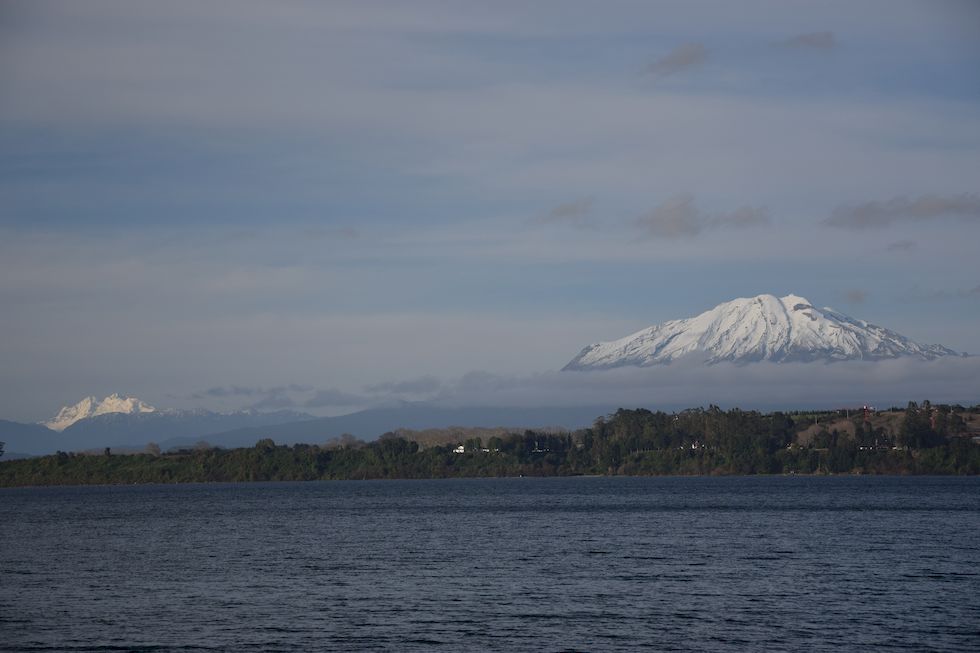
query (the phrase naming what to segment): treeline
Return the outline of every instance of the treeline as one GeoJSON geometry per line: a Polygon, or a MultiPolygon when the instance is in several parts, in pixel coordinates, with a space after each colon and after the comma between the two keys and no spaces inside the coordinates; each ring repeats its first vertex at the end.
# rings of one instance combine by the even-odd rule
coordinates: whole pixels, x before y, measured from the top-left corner
{"type": "Polygon", "coordinates": [[[228,450],[202,447],[170,453],[79,455],[66,453],[0,463],[0,486],[317,480],[582,475],[587,474],[632,475],[809,474],[980,474],[980,446],[973,442],[959,408],[924,404],[909,403],[895,432],[876,425],[865,413],[853,417],[846,433],[831,426],[842,423],[833,412],[808,416],[710,408],[671,413],[622,409],[595,422],[592,428],[570,433],[524,431],[428,448],[391,432],[368,444],[349,438],[333,446],[301,445],[281,446],[266,438],[253,447],[228,450]],[[803,429],[813,430],[812,419],[820,429],[803,443],[803,429]]]}

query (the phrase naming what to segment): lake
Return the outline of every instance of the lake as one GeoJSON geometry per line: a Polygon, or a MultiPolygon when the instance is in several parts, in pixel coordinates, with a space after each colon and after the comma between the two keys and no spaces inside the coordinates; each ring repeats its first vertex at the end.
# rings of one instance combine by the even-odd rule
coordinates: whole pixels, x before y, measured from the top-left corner
{"type": "Polygon", "coordinates": [[[980,478],[894,477],[763,477],[625,478],[605,477],[101,487],[0,489],[0,649],[24,651],[394,650],[605,651],[646,649],[683,651],[980,650],[980,478]]]}

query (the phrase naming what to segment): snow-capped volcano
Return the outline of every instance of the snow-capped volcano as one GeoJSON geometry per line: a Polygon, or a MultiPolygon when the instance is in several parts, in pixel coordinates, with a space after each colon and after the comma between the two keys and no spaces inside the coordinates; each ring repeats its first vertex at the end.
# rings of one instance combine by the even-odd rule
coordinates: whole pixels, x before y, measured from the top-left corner
{"type": "Polygon", "coordinates": [[[816,308],[807,299],[791,294],[781,298],[765,294],[750,298],[740,298],[722,304],[693,318],[667,321],[614,341],[590,345],[562,369],[567,370],[589,370],[628,366],[646,366],[669,363],[685,355],[702,356],[705,363],[770,361],[774,362],[813,361],[874,360],[908,357],[929,360],[944,356],[963,355],[941,345],[922,345],[885,328],[852,318],[828,308],[816,308]]]}
{"type": "Polygon", "coordinates": [[[94,396],[86,397],[73,406],[67,406],[62,408],[56,417],[41,423],[54,431],[62,431],[80,420],[99,415],[114,413],[134,414],[155,412],[155,408],[134,397],[121,397],[115,393],[100,401],[94,396]]]}

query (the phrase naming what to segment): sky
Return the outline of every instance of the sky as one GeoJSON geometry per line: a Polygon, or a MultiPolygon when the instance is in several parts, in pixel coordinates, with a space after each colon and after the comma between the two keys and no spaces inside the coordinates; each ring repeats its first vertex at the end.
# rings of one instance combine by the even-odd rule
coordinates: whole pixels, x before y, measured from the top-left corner
{"type": "MultiPolygon", "coordinates": [[[[0,5],[0,418],[34,422],[85,396],[121,392],[161,407],[288,408],[333,415],[380,402],[433,398],[561,401],[561,397],[628,396],[623,386],[652,389],[630,395],[652,404],[676,378],[663,370],[595,387],[597,376],[570,389],[557,371],[589,343],[614,339],[664,320],[689,317],[736,297],[794,293],[922,341],[980,354],[980,4],[973,2],[576,2],[187,2],[7,0],[0,5]]],[[[980,367],[913,372],[897,367],[821,370],[831,388],[842,374],[855,383],[891,382],[895,395],[938,388],[959,400],[978,400],[980,367]]],[[[779,389],[795,388],[787,402],[816,397],[806,374],[758,368],[735,401],[762,404],[779,389]]],[[[746,380],[731,369],[717,378],[717,389],[746,380]]]]}

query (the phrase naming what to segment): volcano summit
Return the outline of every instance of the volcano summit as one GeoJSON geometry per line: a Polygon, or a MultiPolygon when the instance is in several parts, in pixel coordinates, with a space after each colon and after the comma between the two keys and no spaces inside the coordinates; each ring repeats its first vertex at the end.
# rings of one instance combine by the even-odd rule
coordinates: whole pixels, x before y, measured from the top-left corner
{"type": "Polygon", "coordinates": [[[805,298],[791,294],[781,298],[764,294],[751,298],[739,298],[719,305],[693,318],[667,321],[614,341],[591,344],[566,365],[562,370],[591,370],[630,366],[647,366],[667,364],[682,357],[701,357],[705,364],[728,362],[739,364],[761,361],[780,362],[829,362],[849,360],[880,360],[907,357],[923,360],[965,355],[941,345],[923,345],[888,329],[853,318],[828,308],[816,308],[805,298]]]}

